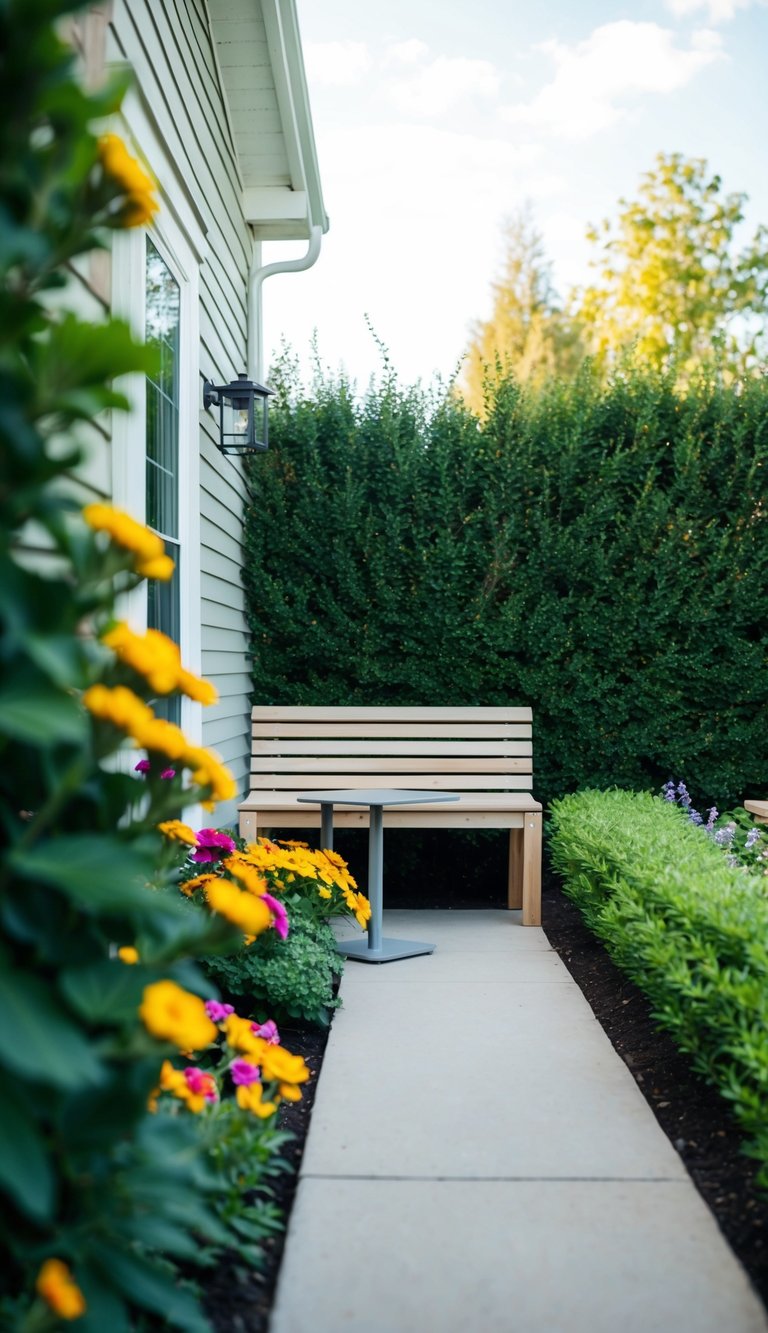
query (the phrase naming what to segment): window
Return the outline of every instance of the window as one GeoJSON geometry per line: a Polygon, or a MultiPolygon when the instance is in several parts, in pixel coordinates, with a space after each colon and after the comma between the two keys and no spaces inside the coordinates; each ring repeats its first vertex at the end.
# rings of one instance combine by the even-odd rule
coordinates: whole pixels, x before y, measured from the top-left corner
{"type": "MultiPolygon", "coordinates": [[[[166,552],[175,560],[175,573],[169,582],[150,581],[148,585],[147,626],[161,631],[177,643],[181,643],[181,569],[182,555],[179,537],[179,411],[180,357],[180,288],[151,238],[147,236],[145,270],[145,339],[157,351],[158,363],[155,375],[146,378],[146,522],[164,539],[166,552]]],[[[180,698],[174,697],[156,701],[155,712],[178,725],[181,720],[180,698]]]]}

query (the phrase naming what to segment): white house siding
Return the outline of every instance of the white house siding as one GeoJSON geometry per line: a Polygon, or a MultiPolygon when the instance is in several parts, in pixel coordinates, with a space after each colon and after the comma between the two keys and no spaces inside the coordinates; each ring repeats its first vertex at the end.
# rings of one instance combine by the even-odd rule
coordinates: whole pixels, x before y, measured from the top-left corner
{"type": "MultiPolygon", "coordinates": [[[[244,598],[240,573],[242,562],[242,518],[245,490],[239,460],[222,457],[213,443],[215,419],[202,411],[202,381],[227,382],[246,367],[246,317],[247,279],[252,253],[252,237],[242,215],[240,178],[225,105],[223,100],[204,0],[115,0],[107,47],[108,59],[130,63],[164,143],[200,213],[206,231],[207,255],[200,272],[200,491],[188,501],[201,507],[201,641],[203,674],[214,682],[220,693],[220,703],[203,711],[203,743],[215,750],[230,767],[241,791],[246,791],[249,759],[249,686],[244,598]]],[[[217,824],[234,820],[236,802],[216,807],[217,824]]]]}

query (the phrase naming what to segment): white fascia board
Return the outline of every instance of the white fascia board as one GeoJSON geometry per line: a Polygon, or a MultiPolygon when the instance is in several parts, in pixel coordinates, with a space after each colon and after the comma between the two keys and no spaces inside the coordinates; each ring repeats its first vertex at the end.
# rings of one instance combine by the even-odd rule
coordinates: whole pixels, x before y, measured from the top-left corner
{"type": "Polygon", "coordinates": [[[309,227],[320,226],[325,233],[328,229],[328,220],[324,207],[296,9],[295,0],[261,0],[261,5],[286,148],[293,191],[306,194],[308,207],[305,214],[309,227]]]}
{"type": "Polygon", "coordinates": [[[245,220],[252,225],[273,224],[307,221],[308,213],[308,199],[306,191],[290,189],[286,187],[246,187],[243,192],[243,205],[245,220]]]}

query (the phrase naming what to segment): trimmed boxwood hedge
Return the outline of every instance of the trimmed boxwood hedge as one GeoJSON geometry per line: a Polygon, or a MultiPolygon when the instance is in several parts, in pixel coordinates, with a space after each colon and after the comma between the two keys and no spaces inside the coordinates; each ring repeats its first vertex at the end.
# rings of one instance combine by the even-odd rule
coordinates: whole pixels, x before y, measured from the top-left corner
{"type": "Polygon", "coordinates": [[[680,398],[663,380],[619,376],[605,388],[588,374],[534,396],[510,381],[502,385],[487,421],[481,425],[452,395],[399,386],[391,372],[359,399],[344,379],[319,374],[310,392],[303,390],[287,360],[272,374],[271,451],[252,462],[244,573],[253,657],[253,698],[262,703],[458,705],[528,703],[534,711],[535,793],[545,801],[584,786],[656,787],[673,773],[685,772],[694,800],[713,799],[721,808],[766,791],[763,721],[768,700],[768,384],[761,381],[729,389],[705,384],[680,398]]]}
{"type": "Polygon", "coordinates": [[[564,892],[576,902],[590,928],[602,939],[615,962],[649,997],[655,1016],[692,1060],[693,1066],[729,1100],[747,1137],[746,1150],[761,1163],[757,1179],[768,1188],[768,878],[731,866],[725,854],[677,808],[652,795],[614,791],[583,791],[553,803],[550,838],[553,866],[564,878],[564,892]]]}

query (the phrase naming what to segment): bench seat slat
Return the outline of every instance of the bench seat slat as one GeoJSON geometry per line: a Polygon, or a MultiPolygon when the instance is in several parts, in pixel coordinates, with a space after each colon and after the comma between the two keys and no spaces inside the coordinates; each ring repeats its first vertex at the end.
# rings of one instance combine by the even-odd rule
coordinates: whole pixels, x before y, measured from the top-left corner
{"type": "MultiPolygon", "coordinates": [[[[398,812],[425,811],[455,813],[458,817],[462,812],[479,811],[499,811],[507,809],[541,811],[541,804],[533,799],[530,792],[503,793],[499,792],[474,792],[465,790],[459,793],[459,802],[412,804],[394,807],[398,812]]],[[[254,810],[272,814],[283,810],[290,811],[314,810],[314,806],[300,802],[289,794],[265,791],[253,794],[238,807],[242,811],[254,810]]],[[[334,806],[334,818],[337,811],[353,810],[360,807],[340,805],[334,806]]],[[[391,811],[385,809],[385,819],[391,811]]]]}

